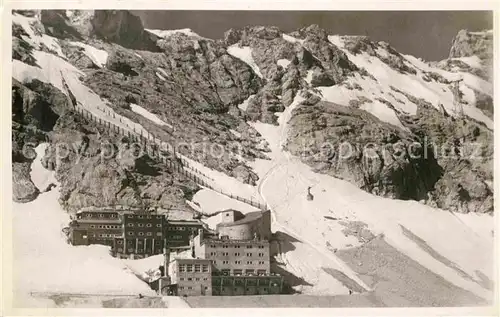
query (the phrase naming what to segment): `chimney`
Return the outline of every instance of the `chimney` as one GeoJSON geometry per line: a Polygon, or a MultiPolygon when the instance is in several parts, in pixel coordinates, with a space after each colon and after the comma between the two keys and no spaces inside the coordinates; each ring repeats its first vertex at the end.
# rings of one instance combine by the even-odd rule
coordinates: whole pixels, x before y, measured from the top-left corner
{"type": "Polygon", "coordinates": [[[200,245],[201,244],[204,238],[204,230],[202,229],[198,229],[198,233],[200,241],[200,245]]]}

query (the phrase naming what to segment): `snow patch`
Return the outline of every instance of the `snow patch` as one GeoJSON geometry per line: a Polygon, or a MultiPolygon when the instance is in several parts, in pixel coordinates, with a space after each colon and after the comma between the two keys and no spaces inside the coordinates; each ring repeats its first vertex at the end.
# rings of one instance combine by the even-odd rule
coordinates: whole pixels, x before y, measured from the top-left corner
{"type": "Polygon", "coordinates": [[[285,70],[291,62],[290,60],[286,59],[280,59],[277,61],[277,65],[278,65],[284,68],[285,70]]]}
{"type": "Polygon", "coordinates": [[[41,192],[45,191],[50,184],[56,184],[57,182],[54,176],[53,172],[48,170],[43,167],[41,159],[45,156],[46,149],[48,148],[48,143],[43,143],[35,148],[36,155],[36,159],[33,161],[31,169],[30,174],[31,179],[34,184],[41,192]]]}
{"type": "Polygon", "coordinates": [[[245,100],[240,104],[238,106],[239,109],[245,111],[246,111],[250,101],[255,95],[254,93],[253,95],[251,95],[245,100]]]}
{"type": "Polygon", "coordinates": [[[92,61],[95,64],[99,67],[102,68],[106,65],[108,54],[105,50],[98,49],[90,45],[79,42],[69,42],[70,45],[76,46],[80,47],[84,49],[84,54],[88,56],[92,61]]]}
{"type": "Polygon", "coordinates": [[[282,38],[287,41],[293,43],[298,43],[303,44],[305,40],[299,39],[296,38],[286,34],[282,34],[282,38]]]}
{"type": "Polygon", "coordinates": [[[189,28],[185,28],[183,29],[166,30],[150,29],[145,29],[145,30],[158,36],[159,37],[163,38],[167,38],[175,34],[182,34],[193,37],[197,37],[201,38],[201,36],[200,36],[189,28]]]}
{"type": "Polygon", "coordinates": [[[164,81],[166,81],[166,80],[162,75],[157,72],[155,72],[156,76],[160,79],[164,81]]]}
{"type": "Polygon", "coordinates": [[[313,70],[308,70],[307,74],[305,79],[308,84],[311,84],[313,73],[314,73],[313,70]]]}
{"type": "Polygon", "coordinates": [[[146,109],[136,104],[131,103],[130,106],[131,110],[136,113],[155,123],[156,124],[163,126],[167,126],[171,128],[173,127],[163,121],[156,115],[150,112],[146,109]]]}
{"type": "Polygon", "coordinates": [[[263,76],[259,68],[255,62],[252,56],[252,51],[250,47],[248,46],[239,47],[237,43],[233,45],[228,47],[227,52],[231,55],[241,60],[250,66],[254,72],[255,73],[261,78],[263,78],[263,76]]]}
{"type": "Polygon", "coordinates": [[[55,51],[60,57],[65,57],[64,53],[63,53],[58,41],[56,38],[49,36],[38,31],[35,34],[35,24],[40,24],[40,27],[44,27],[40,23],[36,17],[28,17],[15,13],[12,16],[12,23],[21,26],[28,36],[22,35],[21,38],[33,46],[40,49],[42,45],[46,47],[51,50],[55,51]]]}

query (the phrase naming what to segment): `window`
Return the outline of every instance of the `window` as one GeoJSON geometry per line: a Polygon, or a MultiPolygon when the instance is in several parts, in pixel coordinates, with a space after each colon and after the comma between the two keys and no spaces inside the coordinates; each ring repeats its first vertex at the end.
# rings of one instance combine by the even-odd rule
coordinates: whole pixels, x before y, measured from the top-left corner
{"type": "Polygon", "coordinates": [[[235,264],[241,264],[241,261],[235,261],[235,264]]]}
{"type": "Polygon", "coordinates": [[[208,266],[207,264],[203,264],[202,267],[202,271],[206,273],[207,272],[209,271],[208,266]]]}
{"type": "Polygon", "coordinates": [[[257,274],[260,275],[266,275],[266,270],[257,270],[257,274]]]}
{"type": "Polygon", "coordinates": [[[139,227],[144,227],[144,224],[143,223],[139,223],[138,226],[139,227]]]}
{"type": "Polygon", "coordinates": [[[207,281],[209,279],[205,277],[205,278],[202,279],[205,281],[207,281]]]}
{"type": "Polygon", "coordinates": [[[147,219],[152,219],[151,215],[149,215],[148,214],[147,219]]]}
{"type": "Polygon", "coordinates": [[[263,245],[259,245],[258,248],[260,249],[264,249],[264,246],[263,245]]]}
{"type": "Polygon", "coordinates": [[[90,225],[90,228],[95,228],[95,225],[90,225]]]}
{"type": "Polygon", "coordinates": [[[259,253],[258,255],[261,257],[265,256],[264,255],[264,253],[259,253]]]}
{"type": "Polygon", "coordinates": [[[120,245],[124,243],[123,242],[122,240],[118,240],[117,243],[118,244],[120,245]]]}
{"type": "Polygon", "coordinates": [[[184,290],[184,287],[179,287],[180,290],[184,290]]]}
{"type": "Polygon", "coordinates": [[[241,275],[243,274],[243,270],[241,269],[234,269],[233,272],[235,275],[241,275]]]}
{"type": "Polygon", "coordinates": [[[99,214],[100,219],[101,218],[104,218],[104,214],[99,214]]]}
{"type": "Polygon", "coordinates": [[[150,223],[146,224],[146,227],[152,227],[152,225],[153,224],[150,223]]]}
{"type": "Polygon", "coordinates": [[[133,219],[133,215],[127,215],[127,218],[132,219],[133,219]]]}
{"type": "Polygon", "coordinates": [[[236,245],[238,246],[235,246],[235,248],[239,248],[238,249],[242,247],[240,245],[236,245]]]}
{"type": "Polygon", "coordinates": [[[138,234],[139,236],[143,236],[145,234],[143,232],[139,232],[138,234]]]}
{"type": "Polygon", "coordinates": [[[128,223],[127,226],[130,227],[134,227],[134,223],[128,223]]]}
{"type": "Polygon", "coordinates": [[[217,253],[215,252],[211,252],[210,255],[212,256],[216,256],[217,253]]]}
{"type": "Polygon", "coordinates": [[[252,263],[252,261],[247,261],[247,264],[251,265],[252,263]]]}
{"type": "Polygon", "coordinates": [[[186,266],[181,264],[180,266],[179,264],[179,272],[185,272],[186,270],[186,266]]]}
{"type": "Polygon", "coordinates": [[[223,245],[223,248],[228,248],[228,245],[223,245]]]}
{"type": "Polygon", "coordinates": [[[116,215],[115,214],[111,214],[110,217],[112,218],[116,218],[116,215]]]}
{"type": "Polygon", "coordinates": [[[186,271],[189,272],[193,272],[193,265],[191,264],[187,264],[186,267],[186,271]]]}
{"type": "Polygon", "coordinates": [[[188,290],[192,290],[192,287],[188,287],[188,290]]]}
{"type": "Polygon", "coordinates": [[[266,263],[263,261],[259,261],[260,266],[261,265],[266,263]]]}
{"type": "Polygon", "coordinates": [[[233,255],[237,256],[240,256],[240,253],[237,252],[233,255]]]}
{"type": "Polygon", "coordinates": [[[228,262],[229,261],[225,260],[224,259],[223,264],[228,264],[228,262]]]}
{"type": "Polygon", "coordinates": [[[264,292],[267,292],[267,288],[263,288],[264,292]]]}
{"type": "Polygon", "coordinates": [[[160,228],[162,225],[160,224],[156,224],[156,227],[160,228]]]}
{"type": "Polygon", "coordinates": [[[251,274],[254,274],[254,270],[252,269],[248,269],[244,272],[248,275],[251,274]]]}
{"type": "Polygon", "coordinates": [[[188,278],[188,281],[192,281],[192,278],[188,278]]]}
{"type": "Polygon", "coordinates": [[[224,252],[223,251],[222,256],[228,256],[229,253],[228,252],[224,252]]]}
{"type": "Polygon", "coordinates": [[[147,236],[152,236],[152,232],[147,232],[147,236]]]}
{"type": "Polygon", "coordinates": [[[129,253],[133,253],[134,251],[134,249],[133,248],[129,248],[128,251],[129,253]]]}
{"type": "Polygon", "coordinates": [[[200,278],[197,278],[194,280],[199,281],[200,281],[200,278]]]}
{"type": "Polygon", "coordinates": [[[251,257],[252,255],[252,253],[246,253],[246,254],[247,257],[251,257]]]}
{"type": "Polygon", "coordinates": [[[251,249],[252,247],[252,245],[247,245],[246,247],[247,249],[251,249]]]}
{"type": "Polygon", "coordinates": [[[135,233],[131,232],[128,232],[128,235],[133,235],[135,233]]]}
{"type": "Polygon", "coordinates": [[[139,219],[143,219],[145,217],[141,215],[140,215],[136,217],[139,219]]]}
{"type": "Polygon", "coordinates": [[[160,215],[156,216],[156,219],[161,219],[162,217],[163,216],[160,215]]]}
{"type": "Polygon", "coordinates": [[[199,264],[195,264],[194,268],[195,270],[195,272],[201,272],[201,265],[199,264]]]}

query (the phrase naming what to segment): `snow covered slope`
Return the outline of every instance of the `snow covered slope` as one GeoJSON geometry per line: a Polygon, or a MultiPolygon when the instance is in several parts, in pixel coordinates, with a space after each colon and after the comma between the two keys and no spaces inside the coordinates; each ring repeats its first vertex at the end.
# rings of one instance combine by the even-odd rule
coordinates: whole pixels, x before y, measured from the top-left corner
{"type": "Polygon", "coordinates": [[[252,52],[251,48],[247,46],[241,47],[240,47],[236,44],[229,47],[228,46],[227,52],[231,55],[241,60],[250,66],[257,75],[261,78],[263,78],[263,76],[258,66],[255,62],[252,56],[252,52]]]}
{"type": "MultiPolygon", "coordinates": [[[[54,292],[96,294],[111,294],[116,295],[125,294],[134,295],[140,293],[153,295],[153,291],[148,286],[129,271],[120,259],[111,257],[108,247],[96,245],[88,246],[72,246],[66,243],[66,237],[61,230],[68,225],[70,219],[68,214],[59,204],[59,188],[57,187],[50,191],[42,194],[35,200],[26,204],[13,203],[13,249],[15,294],[27,294],[31,292],[54,292]]],[[[40,162],[42,156],[37,156],[32,165],[32,175],[36,175],[35,179],[50,173],[43,168],[40,162]]],[[[48,144],[40,144],[36,149],[37,154],[43,154],[48,144]]]]}
{"type": "Polygon", "coordinates": [[[403,72],[396,70],[383,60],[394,53],[382,45],[375,50],[375,55],[363,51],[353,54],[346,47],[346,41],[351,37],[331,35],[328,41],[340,48],[357,67],[365,69],[371,76],[367,77],[357,75],[353,78],[349,78],[343,86],[320,87],[324,100],[347,106],[349,101],[361,96],[375,101],[370,105],[363,108],[382,120],[400,127],[401,125],[397,117],[397,112],[414,115],[418,106],[403,93],[425,100],[438,109],[441,103],[451,115],[456,115],[451,82],[457,80],[464,79],[458,86],[464,96],[462,100],[464,114],[481,122],[491,129],[493,128],[493,121],[477,108],[473,90],[476,90],[492,96],[492,85],[477,76],[463,72],[448,72],[437,67],[433,67],[422,61],[410,55],[402,55],[404,59],[403,64],[409,69],[414,69],[416,73],[408,72],[403,72]],[[439,74],[446,82],[439,82],[428,77],[429,73],[439,74]],[[394,110],[385,103],[379,102],[379,98],[387,100],[394,108],[394,110]],[[349,89],[349,86],[357,86],[363,89],[349,89]]]}

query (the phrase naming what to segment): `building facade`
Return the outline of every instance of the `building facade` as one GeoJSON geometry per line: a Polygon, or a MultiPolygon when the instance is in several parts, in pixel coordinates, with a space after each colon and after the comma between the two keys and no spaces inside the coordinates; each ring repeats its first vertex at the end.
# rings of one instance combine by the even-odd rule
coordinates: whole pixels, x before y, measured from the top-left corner
{"type": "Polygon", "coordinates": [[[280,294],[283,288],[283,277],[276,275],[271,275],[267,276],[212,276],[212,295],[228,296],[249,295],[257,295],[280,294]]]}
{"type": "Polygon", "coordinates": [[[71,221],[69,225],[70,229],[69,234],[70,242],[74,245],[78,245],[101,244],[111,246],[113,243],[114,238],[123,236],[123,229],[121,222],[120,214],[114,210],[100,210],[96,211],[83,211],[76,214],[75,220],[71,221]]]}
{"type": "Polygon", "coordinates": [[[204,224],[199,220],[169,220],[166,224],[164,228],[164,233],[165,240],[168,246],[172,248],[179,247],[188,247],[193,237],[197,234],[200,229],[207,230],[204,224]]]}
{"type": "Polygon", "coordinates": [[[170,284],[171,282],[170,289],[173,290],[174,295],[181,296],[187,295],[188,296],[212,296],[212,266],[210,260],[202,259],[176,259],[169,263],[170,284]]]}

